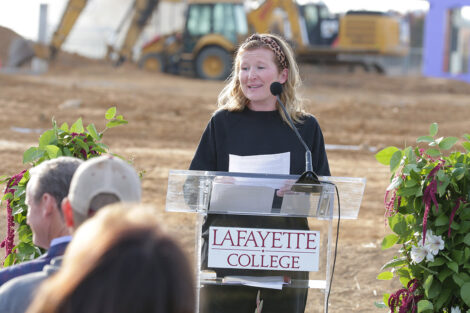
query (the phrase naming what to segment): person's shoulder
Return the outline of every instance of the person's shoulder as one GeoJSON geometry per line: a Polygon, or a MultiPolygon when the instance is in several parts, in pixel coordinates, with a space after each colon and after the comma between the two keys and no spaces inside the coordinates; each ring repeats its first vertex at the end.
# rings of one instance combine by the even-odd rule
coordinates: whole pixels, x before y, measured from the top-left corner
{"type": "Polygon", "coordinates": [[[15,277],[30,273],[35,272],[41,271],[42,269],[49,261],[46,257],[46,255],[42,255],[42,256],[36,259],[8,267],[4,268],[0,271],[0,284],[1,284],[15,277]]]}
{"type": "Polygon", "coordinates": [[[19,276],[12,279],[7,282],[0,287],[0,295],[11,290],[20,290],[28,286],[34,286],[41,282],[48,277],[47,273],[43,271],[34,272],[19,276]]]}
{"type": "Polygon", "coordinates": [[[319,127],[319,123],[315,116],[312,114],[307,112],[303,112],[300,118],[304,127],[312,127],[317,128],[319,127]]]}
{"type": "Polygon", "coordinates": [[[0,287],[0,312],[25,312],[32,299],[33,293],[38,287],[48,276],[44,272],[40,271],[19,276],[12,279],[7,282],[0,287]]]}
{"type": "Polygon", "coordinates": [[[241,111],[233,111],[226,109],[222,108],[215,111],[212,117],[212,120],[217,123],[224,123],[228,121],[236,116],[240,114],[241,111]]]}

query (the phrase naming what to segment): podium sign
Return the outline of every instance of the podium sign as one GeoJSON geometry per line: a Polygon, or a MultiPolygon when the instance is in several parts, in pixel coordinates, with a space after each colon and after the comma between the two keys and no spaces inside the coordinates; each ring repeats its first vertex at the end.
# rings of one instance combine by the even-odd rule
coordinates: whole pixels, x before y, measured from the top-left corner
{"type": "Polygon", "coordinates": [[[341,219],[356,219],[365,187],[365,178],[320,177],[320,185],[300,185],[295,183],[299,176],[283,175],[170,170],[165,210],[173,212],[197,213],[196,229],[194,240],[194,268],[196,273],[197,305],[195,312],[204,313],[204,308],[230,302],[237,311],[250,312],[257,291],[261,289],[261,298],[271,305],[279,303],[278,309],[285,311],[283,295],[304,294],[307,298],[305,313],[321,313],[327,311],[327,294],[329,290],[333,260],[334,237],[333,220],[338,214],[337,188],[341,205],[341,219]],[[270,297],[270,290],[276,290],[280,296],[270,297]],[[214,292],[218,295],[214,297],[203,296],[214,292]],[[244,306],[248,302],[250,309],[244,306]]]}
{"type": "Polygon", "coordinates": [[[224,227],[210,227],[209,234],[209,241],[208,264],[209,268],[225,268],[259,270],[292,271],[318,271],[320,233],[317,231],[287,231],[283,229],[266,229],[246,228],[224,227]]]}

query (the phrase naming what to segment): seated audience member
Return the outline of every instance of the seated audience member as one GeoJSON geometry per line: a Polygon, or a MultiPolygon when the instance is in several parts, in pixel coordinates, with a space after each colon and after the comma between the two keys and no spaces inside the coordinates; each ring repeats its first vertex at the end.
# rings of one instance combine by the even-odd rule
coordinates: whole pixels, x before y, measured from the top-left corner
{"type": "MultiPolygon", "coordinates": [[[[131,165],[117,157],[107,155],[88,160],[79,166],[72,179],[68,195],[62,202],[62,208],[66,222],[69,227],[71,233],[84,221],[105,205],[117,202],[141,202],[141,187],[138,175],[131,165]]],[[[38,286],[43,280],[57,271],[61,264],[61,258],[55,258],[42,271],[22,276],[12,280],[0,287],[0,313],[22,313],[26,311],[38,286]]]]}
{"type": "Polygon", "coordinates": [[[83,224],[77,231],[64,256],[61,268],[56,274],[41,285],[28,313],[187,313],[193,313],[195,308],[195,294],[192,274],[187,259],[179,246],[159,229],[157,220],[151,209],[140,206],[132,207],[128,205],[117,204],[105,208],[83,224]]]}
{"type": "Polygon", "coordinates": [[[70,157],[61,157],[54,159],[45,161],[29,170],[30,178],[26,187],[26,198],[25,202],[28,207],[27,222],[31,228],[33,236],[33,243],[38,246],[48,251],[37,259],[12,266],[0,270],[0,285],[15,277],[34,272],[41,271],[45,265],[49,264],[52,258],[59,256],[63,254],[67,245],[71,239],[69,231],[66,225],[60,208],[63,198],[67,195],[72,177],[77,168],[83,162],[79,159],[70,157]]]}

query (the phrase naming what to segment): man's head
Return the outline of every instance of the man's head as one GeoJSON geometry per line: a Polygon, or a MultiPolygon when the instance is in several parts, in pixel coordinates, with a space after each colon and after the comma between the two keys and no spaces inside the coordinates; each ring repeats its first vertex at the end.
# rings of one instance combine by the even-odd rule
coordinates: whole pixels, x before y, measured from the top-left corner
{"type": "Polygon", "coordinates": [[[141,198],[141,191],[140,180],[133,167],[121,159],[117,157],[106,155],[89,160],[83,163],[77,170],[73,177],[68,195],[61,204],[67,224],[71,228],[75,229],[84,221],[98,210],[106,205],[117,202],[140,202],[141,198]]]}
{"type": "Polygon", "coordinates": [[[33,243],[45,249],[49,248],[51,240],[61,236],[68,235],[68,231],[66,226],[60,209],[60,205],[63,199],[68,193],[73,174],[82,162],[80,159],[69,157],[61,157],[51,160],[45,161],[30,170],[30,177],[26,189],[26,203],[28,207],[27,222],[31,227],[33,234],[33,243]]]}

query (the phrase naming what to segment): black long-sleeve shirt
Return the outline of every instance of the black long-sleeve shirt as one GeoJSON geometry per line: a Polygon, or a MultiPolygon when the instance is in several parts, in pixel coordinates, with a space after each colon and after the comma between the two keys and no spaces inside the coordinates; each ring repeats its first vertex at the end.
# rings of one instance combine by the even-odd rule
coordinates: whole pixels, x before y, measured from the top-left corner
{"type": "MultiPolygon", "coordinates": [[[[203,134],[190,168],[192,170],[229,171],[229,154],[241,156],[275,154],[290,152],[290,174],[302,174],[305,170],[305,149],[292,129],[282,120],[278,111],[254,111],[246,108],[241,112],[231,112],[224,110],[218,111],[209,122],[203,134]]],[[[316,119],[310,115],[306,115],[303,123],[296,125],[301,136],[312,152],[312,161],[313,171],[322,176],[329,176],[330,172],[321,129],[316,119]]]]}

